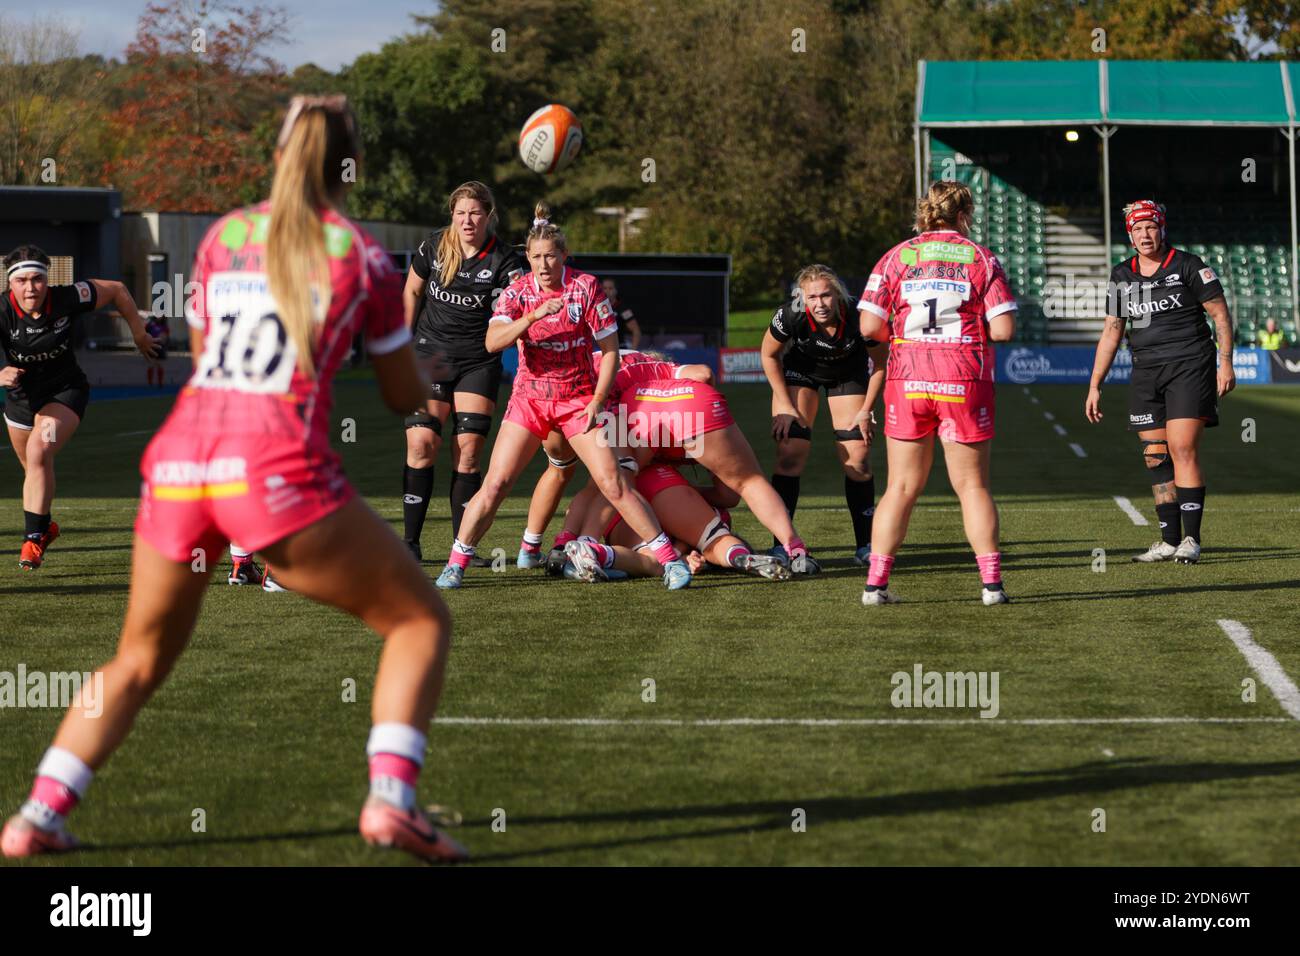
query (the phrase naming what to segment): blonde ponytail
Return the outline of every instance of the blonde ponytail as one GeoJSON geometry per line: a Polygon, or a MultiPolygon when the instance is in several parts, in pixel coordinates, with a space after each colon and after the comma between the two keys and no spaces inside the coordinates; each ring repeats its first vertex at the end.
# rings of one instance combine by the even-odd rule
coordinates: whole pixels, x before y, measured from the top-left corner
{"type": "MultiPolygon", "coordinates": [[[[463,262],[463,253],[459,237],[450,224],[442,233],[435,255],[436,260],[441,266],[439,284],[444,288],[448,287],[454,279],[463,262]]],[[[489,231],[494,229],[498,221],[494,197],[490,189],[479,181],[469,181],[457,187],[450,195],[448,201],[449,213],[454,214],[456,206],[461,199],[468,198],[480,203],[487,211],[489,231]]]]}
{"type": "Polygon", "coordinates": [[[931,185],[926,196],[918,200],[915,228],[918,233],[946,229],[959,229],[959,216],[964,213],[969,217],[973,215],[973,198],[969,188],[963,184],[950,181],[937,181],[931,185]]]}
{"type": "Polygon", "coordinates": [[[266,267],[269,289],[282,324],[297,350],[299,371],[313,377],[316,330],[328,312],[332,293],[321,211],[340,204],[349,179],[343,175],[348,159],[355,164],[361,156],[354,120],[343,96],[327,97],[294,97],[277,144],[278,159],[271,192],[266,267]]]}
{"type": "Polygon", "coordinates": [[[551,240],[561,252],[567,254],[567,240],[561,229],[549,220],[552,214],[549,204],[540,200],[535,207],[533,224],[527,234],[525,246],[526,250],[534,240],[551,240]]]}

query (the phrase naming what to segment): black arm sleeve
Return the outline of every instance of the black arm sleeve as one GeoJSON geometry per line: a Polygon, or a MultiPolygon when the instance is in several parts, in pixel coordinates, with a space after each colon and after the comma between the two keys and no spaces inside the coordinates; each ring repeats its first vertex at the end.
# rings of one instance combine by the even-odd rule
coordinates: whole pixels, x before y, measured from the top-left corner
{"type": "Polygon", "coordinates": [[[98,296],[97,288],[90,281],[82,280],[66,286],[50,286],[51,303],[50,308],[50,317],[74,316],[94,311],[98,296]]]}

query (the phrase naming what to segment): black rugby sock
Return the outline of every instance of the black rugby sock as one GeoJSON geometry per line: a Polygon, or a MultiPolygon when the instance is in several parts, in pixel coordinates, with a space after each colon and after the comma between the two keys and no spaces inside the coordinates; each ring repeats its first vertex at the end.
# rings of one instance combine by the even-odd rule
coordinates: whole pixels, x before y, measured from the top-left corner
{"type": "Polygon", "coordinates": [[[870,547],[871,539],[875,497],[874,476],[868,478],[864,481],[857,481],[846,475],[844,482],[845,499],[849,509],[853,526],[856,548],[870,547]]]}
{"type": "Polygon", "coordinates": [[[1156,511],[1161,532],[1162,542],[1176,547],[1180,544],[1181,540],[1179,503],[1175,501],[1156,505],[1156,511]]]}
{"type": "Polygon", "coordinates": [[[1178,506],[1181,513],[1183,529],[1186,535],[1191,537],[1197,544],[1201,544],[1201,520],[1206,490],[1205,486],[1195,487],[1175,487],[1178,506]]]}
{"type": "MultiPolygon", "coordinates": [[[[785,505],[790,516],[794,515],[798,502],[800,490],[800,476],[792,476],[777,474],[773,474],[771,483],[785,505]]],[[[774,546],[782,543],[773,538],[774,546]]]]}
{"type": "Polygon", "coordinates": [[[453,473],[450,491],[450,500],[452,519],[453,537],[458,539],[461,522],[466,504],[477,492],[482,484],[482,473],[463,473],[458,471],[453,473]]]}
{"type": "Polygon", "coordinates": [[[434,467],[416,468],[404,464],[403,481],[403,501],[404,539],[419,542],[425,520],[434,483],[434,467]]]}
{"type": "Polygon", "coordinates": [[[51,519],[51,514],[38,514],[23,510],[25,527],[24,538],[32,540],[38,540],[48,532],[51,519]]]}

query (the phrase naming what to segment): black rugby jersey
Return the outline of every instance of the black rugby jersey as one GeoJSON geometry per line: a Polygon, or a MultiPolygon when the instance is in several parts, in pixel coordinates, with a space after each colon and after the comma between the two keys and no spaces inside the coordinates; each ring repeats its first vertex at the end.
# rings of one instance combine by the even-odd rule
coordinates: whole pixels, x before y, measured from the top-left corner
{"type": "Polygon", "coordinates": [[[773,338],[782,343],[791,343],[783,359],[783,367],[808,374],[841,372],[866,363],[869,356],[867,343],[861,334],[858,316],[843,307],[836,331],[830,332],[816,323],[805,309],[796,310],[793,302],[788,302],[773,314],[769,329],[773,338]]]}
{"type": "Polygon", "coordinates": [[[1122,261],[1113,268],[1108,293],[1108,315],[1126,319],[1127,336],[1134,366],[1151,366],[1179,360],[1201,358],[1216,350],[1213,328],[1207,321],[1203,303],[1225,295],[1219,278],[1198,256],[1170,247],[1155,275],[1143,277],[1138,271],[1138,258],[1133,256],[1122,261]]]}
{"type": "Polygon", "coordinates": [[[421,244],[410,265],[426,283],[424,301],[414,329],[415,349],[422,353],[437,351],[458,359],[491,358],[485,347],[486,331],[497,295],[527,268],[521,252],[492,235],[479,253],[463,261],[453,281],[445,289],[440,283],[441,269],[435,255],[445,229],[434,233],[421,244]]]}
{"type": "Polygon", "coordinates": [[[85,387],[87,382],[73,351],[73,319],[77,316],[95,310],[97,295],[96,287],[89,282],[80,281],[70,285],[49,287],[38,318],[23,312],[12,292],[6,292],[0,302],[0,343],[3,347],[5,364],[25,369],[16,386],[7,390],[14,399],[24,399],[32,395],[42,395],[72,387],[85,387]]]}

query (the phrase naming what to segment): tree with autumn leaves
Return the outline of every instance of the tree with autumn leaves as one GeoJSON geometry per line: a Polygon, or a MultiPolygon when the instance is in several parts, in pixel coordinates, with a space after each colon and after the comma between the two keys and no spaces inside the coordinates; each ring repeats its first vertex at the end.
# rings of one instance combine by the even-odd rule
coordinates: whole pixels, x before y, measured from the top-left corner
{"type": "Polygon", "coordinates": [[[218,212],[258,199],[268,190],[270,171],[270,131],[286,94],[284,69],[269,54],[270,47],[283,40],[289,17],[282,8],[266,6],[245,7],[216,0],[150,2],[140,18],[135,39],[127,49],[116,106],[107,118],[114,152],[105,164],[103,179],[122,190],[126,207],[195,212],[218,212]]]}

